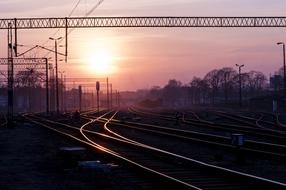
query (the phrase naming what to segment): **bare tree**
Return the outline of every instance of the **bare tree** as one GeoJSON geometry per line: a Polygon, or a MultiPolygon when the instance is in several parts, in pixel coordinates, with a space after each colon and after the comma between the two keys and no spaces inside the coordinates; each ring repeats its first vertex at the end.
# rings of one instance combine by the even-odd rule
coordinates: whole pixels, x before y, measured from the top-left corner
{"type": "Polygon", "coordinates": [[[163,96],[165,100],[166,100],[168,105],[174,106],[179,98],[180,96],[180,89],[182,85],[182,83],[181,82],[174,79],[170,80],[169,80],[168,84],[163,88],[163,96]]]}
{"type": "Polygon", "coordinates": [[[225,103],[227,103],[229,98],[229,94],[231,90],[232,90],[235,83],[234,84],[234,79],[237,74],[237,73],[233,68],[229,67],[227,67],[220,69],[218,72],[218,77],[220,82],[219,83],[221,87],[222,88],[224,93],[224,97],[225,103]]]}
{"type": "Polygon", "coordinates": [[[247,73],[248,77],[247,85],[249,89],[251,97],[256,96],[262,91],[262,89],[266,87],[266,83],[267,79],[265,75],[263,73],[256,71],[249,71],[251,72],[247,73]]]}
{"type": "Polygon", "coordinates": [[[211,90],[211,99],[212,99],[211,101],[213,105],[215,102],[215,98],[217,94],[219,87],[219,82],[218,71],[219,70],[215,69],[209,72],[205,75],[204,79],[207,83],[211,90]]]}
{"type": "Polygon", "coordinates": [[[209,90],[209,86],[206,80],[202,80],[201,78],[195,77],[194,77],[190,83],[190,85],[194,102],[197,102],[199,104],[204,103],[208,102],[206,101],[209,90]]]}
{"type": "Polygon", "coordinates": [[[28,69],[24,71],[20,71],[16,74],[15,79],[16,86],[21,87],[29,87],[31,88],[40,87],[44,79],[44,73],[39,72],[34,69],[30,68],[28,68],[28,69]]]}

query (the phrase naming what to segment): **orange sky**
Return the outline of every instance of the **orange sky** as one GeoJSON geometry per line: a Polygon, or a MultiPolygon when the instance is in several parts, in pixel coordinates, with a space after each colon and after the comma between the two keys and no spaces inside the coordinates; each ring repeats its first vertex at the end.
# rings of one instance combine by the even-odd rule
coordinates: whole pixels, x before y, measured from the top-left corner
{"type": "MultiPolygon", "coordinates": [[[[122,29],[115,28],[111,29],[78,29],[73,31],[69,38],[69,63],[60,63],[60,70],[65,70],[67,77],[104,77],[109,76],[115,88],[122,90],[132,90],[151,87],[155,85],[164,85],[170,78],[175,78],[187,84],[195,76],[202,76],[212,69],[228,66],[232,67],[237,63],[246,65],[244,71],[257,70],[264,72],[267,76],[282,66],[282,49],[275,43],[285,39],[284,29],[267,28],[261,29],[245,28],[241,29],[235,28],[214,29],[208,28],[171,28],[167,29],[157,28],[136,28],[122,29]],[[114,71],[108,74],[104,73],[98,74],[90,63],[92,59],[98,60],[94,56],[99,52],[104,52],[110,56],[108,61],[114,71]]],[[[236,2],[229,0],[178,0],[167,3],[161,0],[143,0],[131,1],[123,0],[106,0],[91,16],[103,15],[108,16],[118,15],[123,16],[250,16],[284,16],[284,11],[282,7],[286,7],[286,2],[281,0],[274,0],[270,2],[265,0],[243,0],[236,2]]],[[[31,0],[2,0],[0,4],[0,17],[5,18],[24,17],[67,16],[77,1],[69,1],[65,0],[60,2],[53,0],[47,3],[31,0]]],[[[26,47],[21,48],[22,51],[34,45],[42,45],[57,30],[36,30],[32,31],[19,31],[19,44],[25,44],[26,47]]],[[[84,0],[73,15],[83,16],[97,1],[91,0],[84,0]]],[[[0,31],[1,44],[0,51],[1,57],[6,56],[6,31],[0,31]]],[[[52,48],[54,43],[48,42],[45,46],[52,48]]],[[[65,32],[61,30],[56,36],[63,36],[65,32]]],[[[47,55],[43,51],[40,56],[47,55]]],[[[55,55],[51,54],[47,56],[53,57],[55,55]]],[[[59,50],[64,52],[63,47],[59,50]]]]}

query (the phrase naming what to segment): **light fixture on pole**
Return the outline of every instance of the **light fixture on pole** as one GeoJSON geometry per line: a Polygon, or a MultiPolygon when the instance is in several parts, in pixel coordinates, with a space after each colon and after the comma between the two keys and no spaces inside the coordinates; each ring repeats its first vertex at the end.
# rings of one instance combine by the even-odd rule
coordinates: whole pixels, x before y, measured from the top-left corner
{"type": "Polygon", "coordinates": [[[56,111],[58,115],[59,113],[59,95],[58,80],[58,64],[57,53],[58,55],[57,48],[57,41],[63,38],[61,37],[57,38],[53,38],[51,37],[48,39],[56,41],[55,42],[55,66],[56,72],[55,70],[56,76],[56,111]]]}
{"type": "Polygon", "coordinates": [[[284,95],[286,98],[286,75],[285,60],[285,43],[283,42],[278,42],[277,45],[282,45],[283,47],[283,74],[284,74],[283,78],[284,80],[283,79],[284,83],[284,95]]]}
{"type": "Polygon", "coordinates": [[[241,65],[237,64],[236,65],[239,69],[239,104],[241,108],[242,106],[242,87],[241,72],[241,68],[244,67],[244,64],[241,65]]]}

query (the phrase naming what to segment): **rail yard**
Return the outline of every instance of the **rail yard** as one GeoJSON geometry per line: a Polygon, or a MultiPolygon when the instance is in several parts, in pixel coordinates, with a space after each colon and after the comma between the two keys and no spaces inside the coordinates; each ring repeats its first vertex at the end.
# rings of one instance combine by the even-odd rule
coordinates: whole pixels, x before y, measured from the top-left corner
{"type": "MultiPolygon", "coordinates": [[[[67,113],[58,117],[41,114],[22,114],[20,121],[26,123],[28,129],[30,125],[39,127],[53,136],[69,141],[88,152],[88,159],[77,155],[79,150],[69,144],[70,151],[59,151],[68,154],[74,164],[67,167],[79,170],[83,173],[93,169],[98,172],[99,168],[109,171],[107,175],[116,175],[118,179],[123,178],[128,182],[129,189],[154,189],[158,188],[205,189],[285,189],[285,134],[286,128],[278,122],[278,118],[266,113],[232,113],[214,110],[201,111],[191,110],[151,110],[135,107],[130,107],[122,110],[103,110],[99,112],[91,110],[81,113],[80,119],[71,119],[71,113],[67,113]],[[238,145],[232,140],[237,134],[244,135],[243,144],[238,145]],[[89,163],[83,167],[82,163],[89,163]],[[85,166],[90,170],[84,170],[85,166]]],[[[119,184],[124,185],[123,181],[119,184]]],[[[56,148],[60,150],[61,146],[56,148]]]]}

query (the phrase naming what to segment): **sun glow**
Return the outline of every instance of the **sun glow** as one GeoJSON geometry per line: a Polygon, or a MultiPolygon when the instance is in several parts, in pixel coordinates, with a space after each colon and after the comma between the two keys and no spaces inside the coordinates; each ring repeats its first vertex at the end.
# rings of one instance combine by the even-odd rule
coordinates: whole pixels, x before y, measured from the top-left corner
{"type": "Polygon", "coordinates": [[[98,74],[105,74],[112,73],[115,69],[115,68],[112,64],[112,55],[106,50],[97,50],[91,55],[88,61],[89,67],[87,68],[91,70],[89,71],[92,71],[98,74]]]}

